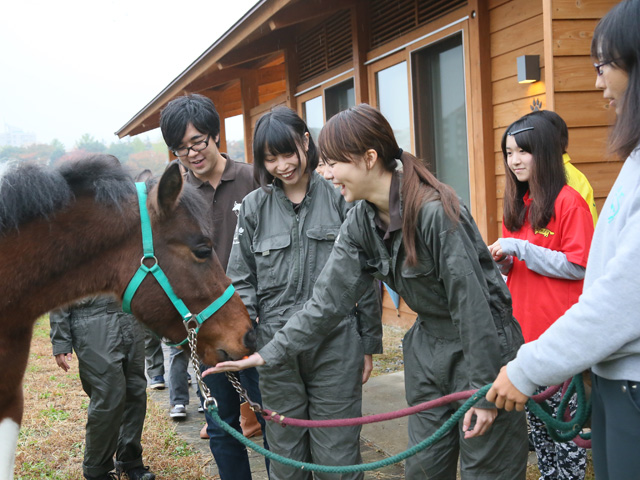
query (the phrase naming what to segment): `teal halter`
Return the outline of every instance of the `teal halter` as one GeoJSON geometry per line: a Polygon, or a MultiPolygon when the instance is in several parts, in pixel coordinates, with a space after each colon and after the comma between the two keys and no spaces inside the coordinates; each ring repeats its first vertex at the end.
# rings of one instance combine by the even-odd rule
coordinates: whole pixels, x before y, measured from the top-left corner
{"type": "MultiPolygon", "coordinates": [[[[131,313],[131,301],[140,285],[148,273],[152,274],[156,279],[182,317],[188,333],[191,329],[190,324],[195,325],[195,334],[197,334],[202,324],[225,304],[232,296],[235,290],[231,283],[223,294],[200,313],[194,316],[185,305],[183,301],[177,296],[171,287],[169,280],[159,266],[158,261],[154,254],[152,232],[151,225],[146,204],[147,196],[146,186],[144,182],[137,182],[136,186],[140,211],[142,238],[144,254],[140,262],[140,266],[129,283],[124,293],[122,305],[125,312],[131,313]],[[144,262],[147,258],[153,261],[152,267],[147,267],[144,262]]],[[[167,344],[171,346],[182,346],[188,342],[189,336],[181,342],[176,344],[167,344]]]]}

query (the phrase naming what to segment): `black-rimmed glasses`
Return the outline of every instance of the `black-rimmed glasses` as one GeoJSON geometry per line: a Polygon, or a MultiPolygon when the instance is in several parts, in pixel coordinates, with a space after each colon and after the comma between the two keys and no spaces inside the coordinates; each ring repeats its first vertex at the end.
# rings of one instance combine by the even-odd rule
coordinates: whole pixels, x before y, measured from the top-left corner
{"type": "Polygon", "coordinates": [[[603,72],[602,67],[610,64],[616,62],[617,59],[612,59],[614,60],[611,60],[599,63],[594,63],[593,65],[596,71],[598,76],[602,76],[603,72]]]}
{"type": "Polygon", "coordinates": [[[210,139],[210,135],[206,135],[208,136],[203,140],[195,143],[189,147],[185,147],[173,150],[172,149],[173,154],[177,157],[186,157],[191,149],[195,152],[200,152],[207,148],[210,139]]]}

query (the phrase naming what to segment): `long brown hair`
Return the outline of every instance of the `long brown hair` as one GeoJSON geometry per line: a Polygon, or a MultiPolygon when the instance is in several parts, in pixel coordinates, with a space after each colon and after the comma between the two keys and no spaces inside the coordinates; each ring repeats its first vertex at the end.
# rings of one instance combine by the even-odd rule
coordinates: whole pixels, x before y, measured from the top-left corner
{"type": "Polygon", "coordinates": [[[330,119],[320,133],[318,142],[321,156],[325,159],[341,162],[358,162],[369,148],[375,150],[385,170],[393,173],[397,165],[396,158],[403,163],[402,197],[403,203],[403,242],[406,254],[406,264],[410,266],[417,264],[416,241],[416,225],[420,209],[426,202],[440,200],[447,216],[455,226],[459,222],[460,210],[460,202],[454,190],[449,186],[439,181],[420,160],[406,152],[401,152],[390,125],[384,116],[376,109],[367,104],[360,104],[337,114],[330,119]]]}
{"type": "Polygon", "coordinates": [[[517,231],[522,227],[528,214],[529,222],[534,230],[544,228],[555,214],[555,202],[558,195],[567,182],[562,158],[563,152],[560,133],[551,122],[541,115],[533,115],[529,114],[512,123],[505,131],[501,141],[506,177],[504,204],[504,225],[510,231],[517,231]],[[518,147],[533,156],[532,171],[528,182],[520,182],[508,166],[507,159],[506,141],[509,135],[513,135],[518,147]],[[532,201],[527,211],[523,198],[528,190],[532,201]]]}

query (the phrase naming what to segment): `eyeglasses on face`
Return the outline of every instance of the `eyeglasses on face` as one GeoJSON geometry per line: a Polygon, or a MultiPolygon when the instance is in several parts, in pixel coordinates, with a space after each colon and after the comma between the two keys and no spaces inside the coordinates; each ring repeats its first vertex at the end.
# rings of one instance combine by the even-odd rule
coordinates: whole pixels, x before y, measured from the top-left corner
{"type": "Polygon", "coordinates": [[[173,154],[177,157],[186,157],[191,149],[195,152],[199,152],[207,148],[210,138],[209,134],[205,139],[195,143],[189,147],[185,147],[172,150],[173,154]]]}
{"type": "Polygon", "coordinates": [[[611,60],[599,63],[594,63],[593,65],[596,71],[598,76],[602,76],[603,72],[602,68],[606,65],[608,65],[617,61],[619,59],[615,59],[611,60]]]}

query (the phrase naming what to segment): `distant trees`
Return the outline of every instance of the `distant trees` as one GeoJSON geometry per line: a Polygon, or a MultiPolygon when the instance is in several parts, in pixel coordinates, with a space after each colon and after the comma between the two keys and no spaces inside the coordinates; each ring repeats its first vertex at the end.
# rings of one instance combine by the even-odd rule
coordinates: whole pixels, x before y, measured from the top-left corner
{"type": "MultiPolygon", "coordinates": [[[[138,136],[132,139],[120,140],[111,143],[107,146],[104,142],[96,140],[93,136],[87,133],[82,135],[71,151],[66,151],[64,144],[55,138],[50,144],[34,144],[22,147],[5,146],[0,148],[0,163],[11,161],[30,161],[46,165],[53,165],[57,163],[79,158],[92,153],[105,153],[115,156],[134,175],[147,168],[157,175],[163,172],[169,160],[167,147],[163,140],[151,141],[148,137],[143,139],[138,136]]],[[[233,159],[239,161],[245,161],[244,141],[228,141],[226,153],[233,159]]]]}
{"type": "Polygon", "coordinates": [[[76,142],[75,147],[76,149],[94,153],[104,153],[108,148],[101,142],[96,140],[94,137],[87,133],[86,133],[76,142]]]}
{"type": "Polygon", "coordinates": [[[11,161],[29,161],[41,164],[53,165],[57,163],[79,158],[92,153],[105,153],[117,157],[134,175],[144,168],[149,168],[155,175],[163,172],[168,162],[168,149],[162,140],[152,142],[149,138],[143,139],[136,137],[132,139],[114,141],[109,145],[97,140],[91,135],[87,133],[82,135],[71,151],[66,151],[64,144],[55,138],[50,144],[38,143],[22,147],[5,146],[0,148],[0,163],[11,161]]]}
{"type": "Polygon", "coordinates": [[[244,141],[238,141],[232,140],[227,142],[227,149],[226,153],[234,160],[239,161],[245,161],[245,154],[244,141]]]}

